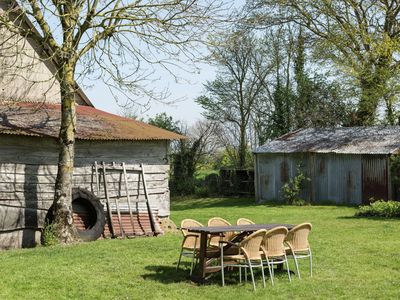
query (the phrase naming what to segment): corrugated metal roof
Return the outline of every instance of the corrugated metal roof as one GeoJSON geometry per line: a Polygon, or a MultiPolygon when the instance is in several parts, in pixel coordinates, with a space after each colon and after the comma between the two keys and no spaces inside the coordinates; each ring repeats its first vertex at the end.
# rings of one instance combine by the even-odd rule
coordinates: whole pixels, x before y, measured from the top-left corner
{"type": "MultiPolygon", "coordinates": [[[[79,105],[76,107],[77,117],[77,121],[76,138],[84,140],[169,140],[184,139],[184,136],[138,121],[132,119],[119,116],[96,109],[92,107],[79,105]]],[[[61,109],[59,104],[51,104],[20,102],[0,102],[0,133],[9,134],[51,137],[58,137],[61,119],[61,109]]]]}
{"type": "Polygon", "coordinates": [[[284,153],[303,152],[326,153],[361,154],[390,154],[400,150],[400,126],[374,126],[372,127],[354,127],[332,128],[309,128],[291,132],[267,143],[255,149],[253,153],[284,153]]]}

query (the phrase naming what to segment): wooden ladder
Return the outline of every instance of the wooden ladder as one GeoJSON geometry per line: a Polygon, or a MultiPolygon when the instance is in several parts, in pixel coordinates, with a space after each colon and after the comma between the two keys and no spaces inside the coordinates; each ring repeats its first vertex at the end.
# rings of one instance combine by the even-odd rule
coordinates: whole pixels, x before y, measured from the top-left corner
{"type": "MultiPolygon", "coordinates": [[[[139,192],[137,199],[131,199],[130,195],[127,172],[134,172],[138,173],[138,191],[140,186],[140,176],[142,179],[143,189],[145,198],[144,202],[146,203],[147,212],[149,217],[151,232],[146,232],[145,235],[156,235],[160,233],[160,229],[156,222],[150,205],[146,180],[145,177],[145,166],[141,163],[139,168],[137,167],[126,167],[125,163],[117,164],[113,162],[112,164],[107,164],[104,162],[98,165],[97,160],[94,165],[96,180],[96,184],[97,196],[100,197],[100,175],[103,178],[104,190],[108,219],[109,230],[113,238],[118,236],[125,237],[127,236],[122,220],[119,200],[120,196],[110,196],[109,189],[109,185],[107,175],[110,172],[114,173],[119,172],[119,187],[121,187],[123,182],[124,184],[132,228],[134,235],[135,231],[134,218],[132,208],[132,204],[137,204],[144,201],[139,199],[139,192]],[[114,222],[112,216],[111,199],[114,199],[114,206],[115,204],[118,220],[118,224],[120,229],[119,236],[115,231],[114,222]]],[[[139,215],[139,210],[137,210],[137,214],[139,215]]]]}

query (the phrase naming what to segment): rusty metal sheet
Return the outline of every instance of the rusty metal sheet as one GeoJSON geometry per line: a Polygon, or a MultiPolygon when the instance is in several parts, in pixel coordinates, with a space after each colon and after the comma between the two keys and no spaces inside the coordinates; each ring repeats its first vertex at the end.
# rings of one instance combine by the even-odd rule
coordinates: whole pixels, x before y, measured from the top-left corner
{"type": "Polygon", "coordinates": [[[349,154],[389,154],[396,153],[400,148],[400,126],[373,126],[371,127],[347,127],[325,128],[309,128],[295,131],[282,136],[263,145],[255,149],[253,153],[326,153],[349,154]]]}
{"type": "Polygon", "coordinates": [[[389,190],[387,158],[388,157],[382,156],[379,157],[375,155],[362,155],[362,200],[363,204],[369,204],[371,198],[388,200],[388,190],[389,190]]]}
{"type": "Polygon", "coordinates": [[[317,154],[315,160],[313,185],[315,190],[315,202],[328,202],[352,204],[361,204],[361,157],[356,155],[330,154],[317,154]]]}
{"type": "MultiPolygon", "coordinates": [[[[109,113],[87,106],[78,105],[76,108],[77,118],[76,139],[87,140],[174,140],[185,139],[186,137],[142,122],[109,113]]],[[[0,102],[0,133],[7,134],[36,136],[57,138],[59,133],[60,124],[61,120],[60,105],[56,104],[32,103],[28,102],[0,102]]]]}

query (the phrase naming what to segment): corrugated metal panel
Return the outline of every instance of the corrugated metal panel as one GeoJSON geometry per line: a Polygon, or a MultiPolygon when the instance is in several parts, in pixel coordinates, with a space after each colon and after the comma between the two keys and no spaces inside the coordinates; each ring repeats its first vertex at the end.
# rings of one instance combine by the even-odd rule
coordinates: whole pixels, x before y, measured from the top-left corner
{"type": "Polygon", "coordinates": [[[315,191],[314,202],[329,202],[353,204],[361,204],[361,157],[356,155],[324,154],[318,154],[315,159],[313,186],[315,191]]]}
{"type": "Polygon", "coordinates": [[[259,170],[258,181],[258,186],[260,193],[260,201],[274,201],[280,199],[279,190],[275,182],[280,181],[280,165],[283,159],[283,155],[276,154],[276,155],[258,155],[259,170]]]}
{"type": "MultiPolygon", "coordinates": [[[[260,192],[259,200],[264,201],[273,201],[282,200],[281,188],[286,181],[296,175],[297,167],[301,161],[301,171],[312,181],[306,182],[303,190],[300,196],[304,199],[316,202],[330,202],[350,204],[362,204],[362,160],[360,155],[324,154],[280,154],[258,154],[257,157],[259,175],[257,179],[260,192]]],[[[380,159],[380,156],[373,156],[380,159]]]]}
{"type": "Polygon", "coordinates": [[[362,200],[364,204],[370,203],[370,198],[381,199],[388,200],[388,174],[387,157],[382,156],[362,155],[362,200]]]}
{"type": "Polygon", "coordinates": [[[282,136],[261,146],[254,150],[254,153],[326,153],[359,154],[389,154],[394,153],[400,149],[400,126],[375,126],[373,127],[357,127],[335,128],[311,128],[295,131],[282,136]]]}
{"type": "MultiPolygon", "coordinates": [[[[151,222],[148,213],[133,213],[133,220],[131,220],[130,214],[126,212],[121,212],[121,218],[122,228],[120,227],[119,220],[117,214],[113,212],[112,216],[114,232],[117,236],[121,236],[123,231],[126,236],[139,236],[148,234],[152,233],[151,222]]],[[[108,222],[107,221],[105,227],[103,234],[106,237],[112,237],[108,226],[108,222]]],[[[158,213],[156,212],[152,212],[156,222],[159,222],[158,213]]]]}
{"type": "MultiPolygon", "coordinates": [[[[303,155],[295,155],[273,154],[270,155],[266,154],[264,155],[258,155],[257,159],[258,165],[258,178],[256,178],[259,191],[260,191],[259,199],[262,201],[282,201],[282,187],[288,180],[296,175],[297,167],[301,162],[303,172],[309,177],[308,162],[308,157],[303,155]]],[[[309,186],[306,182],[306,187],[301,196],[307,199],[310,197],[309,186]]]]}

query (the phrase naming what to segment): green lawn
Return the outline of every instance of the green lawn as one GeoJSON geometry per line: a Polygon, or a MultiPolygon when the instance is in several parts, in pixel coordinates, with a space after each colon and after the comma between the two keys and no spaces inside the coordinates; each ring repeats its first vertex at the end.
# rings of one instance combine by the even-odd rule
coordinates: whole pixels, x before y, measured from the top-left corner
{"type": "Polygon", "coordinates": [[[170,235],[154,238],[141,238],[126,240],[106,240],[72,246],[15,250],[0,252],[1,263],[0,299],[202,299],[263,299],[270,298],[295,299],[347,298],[355,299],[370,298],[399,298],[400,268],[400,220],[354,219],[355,207],[318,206],[300,207],[254,205],[250,199],[193,199],[175,201],[173,205],[172,218],[178,224],[183,218],[194,218],[204,223],[211,217],[220,216],[234,222],[239,217],[246,217],[260,223],[298,223],[309,220],[314,226],[310,239],[314,257],[314,278],[308,278],[308,262],[302,260],[303,280],[295,278],[290,285],[285,274],[278,274],[273,288],[267,281],[267,287],[263,289],[258,275],[257,293],[253,293],[250,282],[246,284],[235,283],[236,276],[230,277],[225,288],[221,287],[219,275],[215,276],[212,285],[198,286],[188,281],[188,270],[175,271],[175,264],[179,251],[181,235],[170,235]]]}

